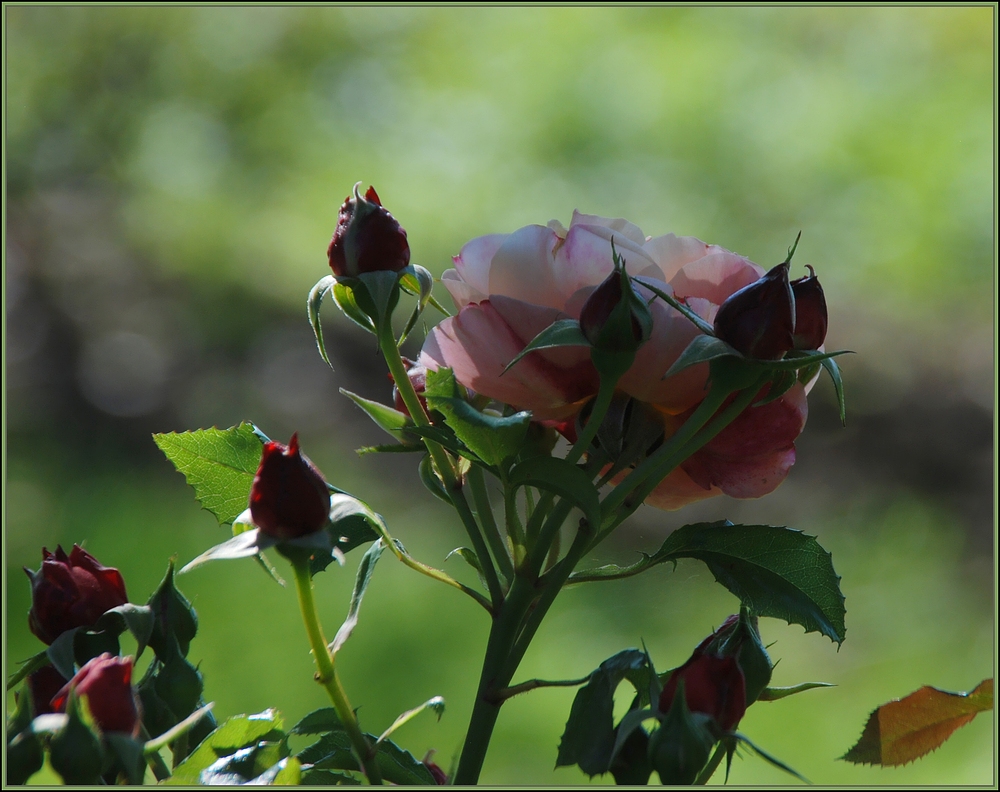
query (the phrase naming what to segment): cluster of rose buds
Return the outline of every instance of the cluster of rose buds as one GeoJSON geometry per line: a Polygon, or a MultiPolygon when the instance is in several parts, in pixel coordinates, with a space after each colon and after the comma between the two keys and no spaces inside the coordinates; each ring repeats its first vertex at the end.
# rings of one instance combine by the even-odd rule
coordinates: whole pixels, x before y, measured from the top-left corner
{"type": "MultiPolygon", "coordinates": [[[[32,605],[29,614],[29,624],[33,633],[48,645],[65,632],[80,627],[90,627],[107,611],[128,602],[124,581],[118,569],[104,566],[76,544],[67,556],[60,545],[54,554],[43,548],[43,563],[37,572],[25,569],[31,581],[32,605]]],[[[138,700],[131,684],[133,660],[105,653],[89,661],[68,681],[52,666],[44,666],[27,677],[27,688],[35,716],[65,711],[70,693],[86,698],[93,719],[101,730],[138,734],[140,720],[138,700]]]]}
{"type": "Polygon", "coordinates": [[[777,360],[793,349],[804,350],[816,350],[823,344],[827,330],[827,308],[822,288],[811,267],[810,275],[789,283],[789,263],[786,261],[774,267],[761,278],[731,295],[719,308],[714,324],[717,336],[745,355],[762,360],[777,360]]]}

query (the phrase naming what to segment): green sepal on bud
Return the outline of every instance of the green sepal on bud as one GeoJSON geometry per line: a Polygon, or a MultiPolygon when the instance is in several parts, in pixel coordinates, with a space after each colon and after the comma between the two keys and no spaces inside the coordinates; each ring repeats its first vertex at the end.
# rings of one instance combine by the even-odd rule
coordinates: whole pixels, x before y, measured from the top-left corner
{"type": "Polygon", "coordinates": [[[650,736],[648,754],[651,765],[659,775],[663,785],[689,785],[693,783],[708,760],[716,739],[712,731],[712,717],[699,713],[692,713],[687,706],[683,678],[677,684],[677,693],[659,728],[650,736]]]}
{"type": "Polygon", "coordinates": [[[625,261],[616,251],[612,239],[612,251],[614,259],[614,270],[591,294],[582,307],[580,317],[580,330],[592,347],[591,358],[602,377],[618,379],[631,367],[637,350],[651,337],[653,323],[652,315],[647,304],[636,291],[625,269],[625,261]]]}
{"type": "Polygon", "coordinates": [[[728,628],[724,627],[714,635],[706,650],[719,656],[734,656],[745,678],[747,708],[757,700],[770,683],[773,669],[773,664],[761,640],[758,629],[758,618],[750,614],[747,608],[742,607],[739,615],[728,628]]]}

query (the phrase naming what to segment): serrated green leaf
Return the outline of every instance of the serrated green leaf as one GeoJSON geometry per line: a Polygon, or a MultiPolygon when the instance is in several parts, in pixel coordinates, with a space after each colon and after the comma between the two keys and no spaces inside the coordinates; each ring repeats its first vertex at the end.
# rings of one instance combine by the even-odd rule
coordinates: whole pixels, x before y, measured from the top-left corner
{"type": "Polygon", "coordinates": [[[711,335],[696,335],[678,358],[662,377],[666,379],[696,364],[707,362],[722,357],[730,356],[739,358],[743,357],[739,352],[721,339],[711,335]]]}
{"type": "Polygon", "coordinates": [[[445,416],[445,421],[462,443],[487,465],[499,465],[517,453],[521,448],[531,420],[531,412],[519,412],[507,417],[493,416],[480,412],[462,399],[428,399],[428,404],[445,416]]]}
{"type": "Polygon", "coordinates": [[[359,407],[381,428],[397,440],[401,442],[405,441],[406,437],[402,430],[414,424],[409,416],[393,408],[378,402],[364,398],[341,387],[340,393],[350,399],[359,407]]]}
{"type": "MultiPolygon", "coordinates": [[[[425,765],[406,750],[398,746],[389,739],[376,744],[376,762],[384,780],[393,784],[434,786],[436,783],[432,775],[425,765]]],[[[375,743],[375,738],[370,735],[366,735],[371,742],[375,743]]]]}
{"type": "Polygon", "coordinates": [[[329,647],[331,655],[335,656],[349,638],[357,624],[359,611],[363,598],[371,579],[374,568],[385,547],[383,541],[380,537],[372,545],[363,556],[359,565],[354,589],[352,595],[347,616],[329,647]]]}
{"type": "Polygon", "coordinates": [[[261,460],[262,445],[252,424],[243,423],[238,426],[223,430],[213,428],[180,433],[153,434],[153,440],[193,488],[199,503],[216,517],[221,525],[229,524],[246,509],[253,480],[261,460]]]}
{"type": "Polygon", "coordinates": [[[530,353],[541,349],[568,346],[580,346],[591,347],[590,343],[584,335],[577,320],[571,319],[564,319],[556,321],[533,338],[531,342],[506,365],[502,373],[504,373],[530,353]]]}
{"type": "MultiPolygon", "coordinates": [[[[433,786],[435,782],[429,770],[409,753],[387,739],[376,746],[376,762],[385,781],[396,784],[433,786]]],[[[357,762],[351,750],[350,740],[345,732],[333,732],[325,734],[317,741],[299,753],[296,757],[305,765],[312,765],[319,769],[359,771],[357,762]]],[[[371,735],[365,735],[373,745],[377,739],[371,735]]]]}
{"type": "Polygon", "coordinates": [[[326,707],[314,711],[308,714],[292,727],[289,733],[299,735],[318,734],[335,731],[344,731],[344,726],[334,707],[326,707]]]}
{"type": "Polygon", "coordinates": [[[300,785],[319,786],[360,785],[361,782],[355,777],[349,774],[333,772],[333,771],[311,767],[302,771],[300,785]]]}
{"type": "Polygon", "coordinates": [[[592,527],[599,528],[601,521],[599,495],[590,478],[578,467],[562,458],[537,455],[517,464],[510,472],[508,482],[511,487],[534,486],[554,493],[571,501],[581,510],[592,527]]]}
{"type": "Polygon", "coordinates": [[[333,368],[328,356],[325,347],[320,317],[320,308],[325,295],[333,288],[335,281],[332,275],[327,275],[316,283],[310,292],[307,301],[307,316],[313,329],[318,349],[322,359],[333,368]]]}
{"type": "Polygon", "coordinates": [[[718,582],[727,588],[756,615],[778,618],[804,627],[807,632],[817,631],[842,644],[846,633],[844,600],[830,554],[821,547],[814,537],[789,528],[761,525],[734,525],[725,521],[684,526],[670,535],[653,558],[663,561],[679,558],[694,558],[705,562],[718,582]]]}
{"type": "Polygon", "coordinates": [[[200,773],[222,757],[231,755],[244,748],[255,746],[261,740],[275,732],[278,737],[284,723],[275,710],[270,709],[254,715],[238,715],[230,718],[213,731],[188,757],[175,768],[172,777],[164,783],[172,785],[192,785],[198,783],[200,773]]]}
{"type": "Polygon", "coordinates": [[[646,653],[636,649],[627,649],[606,660],[591,674],[590,681],[577,692],[559,746],[556,766],[578,765],[584,772],[591,776],[609,772],[616,735],[613,719],[614,695],[617,686],[632,674],[647,667],[646,653]]]}

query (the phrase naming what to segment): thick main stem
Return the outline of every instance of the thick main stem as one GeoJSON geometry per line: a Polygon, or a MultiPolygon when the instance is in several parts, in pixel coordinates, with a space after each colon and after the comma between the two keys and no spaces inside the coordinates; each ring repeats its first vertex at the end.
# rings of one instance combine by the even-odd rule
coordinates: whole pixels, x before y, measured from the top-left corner
{"type": "Polygon", "coordinates": [[[521,574],[517,574],[510,591],[492,625],[471,719],[454,781],[455,785],[469,785],[477,783],[501,706],[503,702],[500,692],[509,685],[515,669],[505,670],[506,662],[513,648],[523,618],[535,595],[534,585],[521,574]]]}
{"type": "Polygon", "coordinates": [[[328,649],[316,609],[309,566],[307,558],[292,559],[293,568],[300,608],[317,669],[316,679],[326,689],[349,738],[356,757],[370,784],[382,784],[382,779],[371,745],[361,730],[352,707],[341,684],[328,649]]]}

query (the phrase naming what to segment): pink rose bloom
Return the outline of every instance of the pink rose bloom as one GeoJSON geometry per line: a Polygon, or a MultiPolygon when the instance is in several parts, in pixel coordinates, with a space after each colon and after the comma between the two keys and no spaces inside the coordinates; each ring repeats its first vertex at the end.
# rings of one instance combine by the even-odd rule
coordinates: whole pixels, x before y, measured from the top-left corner
{"type": "MultiPolygon", "coordinates": [[[[585,300],[613,269],[611,237],[631,277],[648,277],[711,324],[720,304],[730,295],[760,278],[765,270],[741,256],[692,237],[646,237],[638,227],[623,219],[609,219],[575,212],[568,230],[555,220],[547,226],[529,225],[512,233],[483,236],[468,242],[442,277],[460,312],[442,322],[429,335],[418,362],[428,368],[451,367],[458,381],[477,392],[516,407],[532,411],[537,419],[554,423],[571,420],[598,391],[598,376],[586,347],[563,347],[532,352],[504,374],[504,367],[541,331],[558,319],[578,319],[585,300]]],[[[795,460],[794,442],[806,420],[806,390],[798,383],[777,401],[747,410],[714,439],[669,475],[647,499],[647,503],[670,510],[721,493],[740,498],[759,497],[776,489],[795,460]]],[[[634,364],[618,383],[618,390],[653,406],[662,416],[668,438],[707,394],[708,364],[698,364],[664,380],[663,376],[699,331],[693,324],[661,299],[652,301],[653,330],[650,340],[638,350],[634,364]]],[[[648,300],[653,294],[640,287],[639,292],[648,300]]]]}

